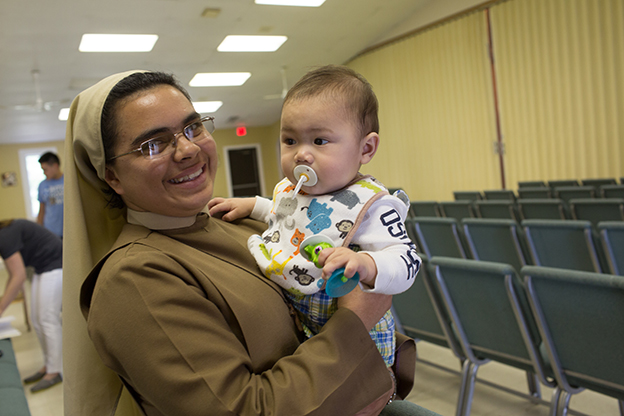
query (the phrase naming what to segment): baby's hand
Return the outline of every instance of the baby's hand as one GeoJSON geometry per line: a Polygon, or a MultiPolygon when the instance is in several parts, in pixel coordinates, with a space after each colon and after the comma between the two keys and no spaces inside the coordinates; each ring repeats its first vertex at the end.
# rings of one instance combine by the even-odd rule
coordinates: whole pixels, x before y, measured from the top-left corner
{"type": "Polygon", "coordinates": [[[217,197],[209,201],[208,206],[210,215],[214,217],[221,215],[221,218],[225,221],[233,221],[237,219],[249,216],[253,210],[255,203],[255,198],[223,198],[217,197]]]}
{"type": "Polygon", "coordinates": [[[328,248],[324,249],[320,252],[318,262],[322,267],[322,279],[328,279],[335,270],[344,267],[345,269],[344,275],[348,278],[352,278],[356,272],[360,275],[360,282],[374,288],[377,272],[376,262],[370,256],[364,253],[358,253],[344,247],[338,247],[336,248],[328,248]]]}

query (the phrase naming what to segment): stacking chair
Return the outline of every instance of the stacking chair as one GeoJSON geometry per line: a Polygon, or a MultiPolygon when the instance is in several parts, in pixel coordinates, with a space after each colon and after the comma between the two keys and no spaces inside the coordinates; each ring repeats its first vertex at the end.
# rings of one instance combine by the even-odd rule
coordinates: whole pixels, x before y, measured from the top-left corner
{"type": "Polygon", "coordinates": [[[579,184],[577,180],[553,180],[547,182],[548,184],[551,188],[565,186],[579,186],[579,184]]]}
{"type": "Polygon", "coordinates": [[[584,186],[593,186],[597,188],[603,185],[612,185],[617,184],[615,178],[602,178],[600,179],[585,179],[581,180],[581,185],[584,186]]]}
{"type": "Polygon", "coordinates": [[[518,209],[521,219],[567,219],[567,205],[560,199],[551,198],[549,199],[518,199],[517,202],[518,209]]]}
{"type": "Polygon", "coordinates": [[[404,192],[403,188],[399,187],[397,188],[388,188],[388,191],[390,195],[392,195],[396,192],[398,191],[402,191],[404,192]]]}
{"type": "Polygon", "coordinates": [[[453,193],[455,201],[464,200],[468,200],[472,201],[479,200],[483,199],[483,198],[482,194],[478,191],[454,191],[453,193]]]}
{"type": "Polygon", "coordinates": [[[552,191],[550,187],[544,186],[539,187],[530,187],[518,188],[518,199],[541,199],[552,198],[552,191]]]}
{"type": "Polygon", "coordinates": [[[620,275],[624,275],[624,222],[619,221],[617,222],[602,222],[598,223],[598,229],[600,234],[600,238],[603,249],[606,256],[609,269],[611,274],[620,275]]]}
{"type": "Polygon", "coordinates": [[[591,223],[587,221],[573,220],[523,220],[522,223],[533,265],[596,272],[600,273],[602,269],[595,246],[591,223]]]}
{"type": "Polygon", "coordinates": [[[484,200],[482,201],[474,201],[474,205],[478,218],[500,218],[517,220],[516,205],[514,201],[508,200],[484,200]]]}
{"type": "Polygon", "coordinates": [[[592,199],[573,199],[569,201],[570,209],[573,219],[586,220],[591,221],[595,227],[598,223],[602,221],[624,221],[624,199],[612,198],[608,199],[600,198],[596,198],[592,199]]]}
{"type": "Polygon", "coordinates": [[[512,190],[485,190],[483,193],[486,200],[495,200],[516,201],[516,196],[512,190]]]}
{"type": "Polygon", "coordinates": [[[464,218],[474,218],[475,216],[472,201],[468,200],[458,200],[454,201],[443,201],[439,202],[440,210],[444,217],[454,218],[459,221],[464,218]]]}
{"type": "Polygon", "coordinates": [[[521,242],[522,238],[518,229],[518,225],[516,221],[507,219],[465,219],[461,222],[472,259],[478,260],[510,264],[518,273],[521,268],[527,264],[524,247],[521,242]]]}
{"type": "Polygon", "coordinates": [[[458,225],[458,221],[452,218],[414,217],[416,236],[422,250],[428,258],[435,256],[466,258],[466,254],[464,248],[458,225]]]}
{"type": "Polygon", "coordinates": [[[624,198],[624,184],[617,185],[603,185],[599,187],[599,191],[600,195],[604,198],[624,198]]]}
{"type": "Polygon", "coordinates": [[[441,216],[439,209],[438,203],[435,201],[410,201],[410,215],[414,217],[429,216],[433,217],[437,217],[441,216]]]}
{"type": "Polygon", "coordinates": [[[430,410],[422,407],[412,402],[405,400],[394,400],[389,404],[384,407],[382,414],[385,416],[442,416],[430,410]]]}
{"type": "Polygon", "coordinates": [[[456,416],[466,416],[470,413],[476,376],[479,367],[491,360],[526,371],[530,395],[534,398],[540,398],[540,387],[538,381],[554,388],[555,383],[547,379],[544,360],[539,351],[540,339],[536,324],[532,318],[524,290],[517,273],[511,266],[499,263],[470,260],[435,257],[430,260],[435,272],[435,278],[445,306],[451,319],[459,341],[466,357],[462,372],[462,379],[456,412],[456,416]]]}
{"type": "Polygon", "coordinates": [[[416,245],[418,249],[418,251],[422,251],[422,245],[418,238],[417,233],[416,235],[415,220],[416,222],[415,217],[408,217],[405,221],[405,228],[409,238],[416,245]]]}
{"type": "Polygon", "coordinates": [[[545,182],[543,181],[522,181],[518,182],[518,188],[533,187],[545,187],[547,186],[545,182]]]}
{"type": "Polygon", "coordinates": [[[556,413],[551,411],[551,415],[566,416],[571,396],[583,390],[584,388],[616,398],[619,402],[620,415],[624,415],[624,355],[622,351],[624,338],[624,277],[603,274],[527,266],[521,270],[532,311],[537,323],[557,385],[550,405],[556,404],[556,413]]]}
{"type": "Polygon", "coordinates": [[[419,253],[423,262],[421,269],[413,284],[407,291],[393,296],[393,311],[398,331],[416,340],[421,340],[448,348],[463,362],[465,358],[458,341],[452,328],[450,319],[443,304],[436,286],[431,277],[431,271],[427,257],[423,253],[419,253]]]}
{"type": "Polygon", "coordinates": [[[592,186],[561,186],[554,188],[554,193],[555,197],[563,200],[568,203],[570,199],[583,199],[594,198],[596,195],[596,188],[592,186]]]}

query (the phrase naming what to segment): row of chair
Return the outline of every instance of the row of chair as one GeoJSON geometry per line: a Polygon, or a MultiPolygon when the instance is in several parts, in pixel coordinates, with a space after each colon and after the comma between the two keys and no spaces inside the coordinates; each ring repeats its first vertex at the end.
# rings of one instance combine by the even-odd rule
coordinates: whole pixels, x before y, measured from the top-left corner
{"type": "MultiPolygon", "coordinates": [[[[553,180],[545,182],[546,181],[518,181],[518,188],[533,187],[552,187],[550,188],[561,186],[591,186],[598,187],[604,185],[616,185],[618,181],[614,178],[593,178],[591,179],[583,179],[580,181],[572,179],[568,180],[553,180]]],[[[620,177],[620,184],[624,184],[624,177],[620,177]]]]}
{"type": "Polygon", "coordinates": [[[624,198],[598,199],[572,199],[567,203],[560,199],[519,199],[515,201],[495,200],[481,200],[471,201],[467,200],[451,201],[411,201],[409,216],[414,217],[447,217],[459,220],[466,218],[489,218],[512,219],[518,221],[526,219],[575,219],[591,221],[594,225],[602,221],[624,221],[624,198]]]}
{"type": "Polygon", "coordinates": [[[498,190],[472,191],[453,191],[454,200],[469,200],[473,201],[482,200],[509,200],[514,201],[518,199],[557,198],[567,201],[572,199],[589,198],[624,198],[624,184],[614,184],[612,185],[602,185],[598,187],[592,185],[580,186],[564,186],[550,187],[546,186],[534,187],[523,187],[518,189],[517,194],[512,190],[498,190]]]}
{"type": "Polygon", "coordinates": [[[577,198],[624,198],[624,184],[616,185],[603,185],[596,187],[590,185],[586,186],[550,187],[531,187],[519,188],[517,193],[519,198],[560,198],[566,200],[577,198]]]}
{"type": "Polygon", "coordinates": [[[457,403],[456,416],[469,416],[471,407],[477,370],[488,361],[495,361],[526,371],[530,397],[537,399],[541,398],[540,383],[555,388],[550,404],[550,415],[566,416],[571,396],[585,388],[619,399],[620,414],[624,416],[624,355],[620,352],[624,341],[624,277],[554,268],[525,266],[518,271],[509,264],[455,258],[422,256],[425,262],[418,279],[407,292],[393,296],[393,307],[398,327],[408,336],[450,348],[462,364],[461,385],[457,403]]]}
{"type": "Polygon", "coordinates": [[[498,262],[510,264],[518,271],[526,265],[542,266],[620,275],[624,275],[624,222],[600,222],[595,228],[589,221],[567,220],[525,220],[520,223],[506,219],[464,219],[459,222],[453,218],[415,217],[406,219],[405,226],[409,236],[427,257],[440,256],[498,262]]]}

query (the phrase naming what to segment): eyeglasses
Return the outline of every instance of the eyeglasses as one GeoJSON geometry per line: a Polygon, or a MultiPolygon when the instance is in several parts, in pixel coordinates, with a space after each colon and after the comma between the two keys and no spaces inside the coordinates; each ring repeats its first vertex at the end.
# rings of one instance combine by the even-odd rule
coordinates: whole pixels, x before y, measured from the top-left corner
{"type": "Polygon", "coordinates": [[[109,162],[123,156],[137,152],[141,152],[144,158],[149,159],[153,159],[161,157],[171,153],[176,149],[178,138],[181,134],[192,143],[196,143],[208,138],[209,134],[213,133],[215,129],[214,122],[214,117],[206,116],[185,126],[181,132],[175,133],[168,132],[159,134],[142,143],[139,148],[133,150],[113,157],[108,160],[109,162]]]}

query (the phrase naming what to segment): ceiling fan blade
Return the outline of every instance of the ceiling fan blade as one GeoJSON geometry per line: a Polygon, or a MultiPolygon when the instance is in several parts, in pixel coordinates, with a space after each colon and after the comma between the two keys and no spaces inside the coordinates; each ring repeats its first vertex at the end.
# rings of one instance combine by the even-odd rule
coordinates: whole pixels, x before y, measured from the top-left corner
{"type": "Polygon", "coordinates": [[[44,106],[44,102],[41,95],[40,85],[39,81],[40,71],[37,69],[33,69],[31,73],[33,77],[35,92],[35,106],[38,111],[42,111],[45,110],[44,106]]]}
{"type": "Polygon", "coordinates": [[[282,90],[281,97],[283,100],[286,96],[288,91],[288,87],[286,75],[286,67],[282,67],[280,71],[281,72],[282,80],[282,90]]]}
{"type": "Polygon", "coordinates": [[[37,105],[29,104],[25,104],[23,105],[15,105],[10,107],[11,109],[21,111],[41,111],[39,107],[37,105]]]}
{"type": "Polygon", "coordinates": [[[34,104],[30,104],[7,106],[0,106],[0,109],[9,109],[21,111],[34,111],[38,112],[51,111],[54,107],[62,105],[70,102],[72,100],[66,99],[51,101],[44,101],[42,97],[40,83],[40,71],[37,69],[33,69],[31,73],[33,80],[34,87],[35,93],[35,100],[34,104]]]}
{"type": "Polygon", "coordinates": [[[263,98],[266,100],[281,99],[283,100],[286,96],[288,91],[288,89],[286,74],[286,68],[285,66],[280,69],[282,84],[282,89],[281,93],[277,94],[275,94],[265,95],[263,98]]]}

